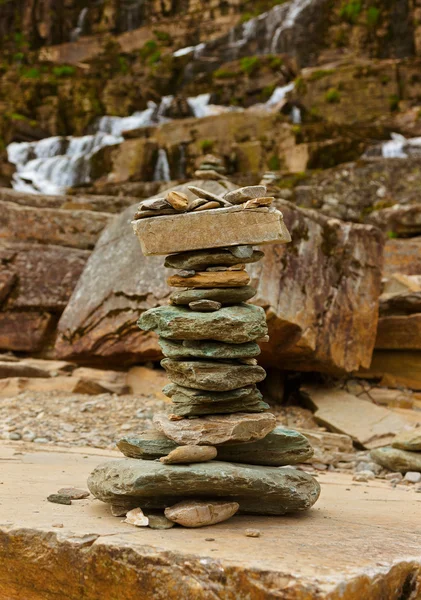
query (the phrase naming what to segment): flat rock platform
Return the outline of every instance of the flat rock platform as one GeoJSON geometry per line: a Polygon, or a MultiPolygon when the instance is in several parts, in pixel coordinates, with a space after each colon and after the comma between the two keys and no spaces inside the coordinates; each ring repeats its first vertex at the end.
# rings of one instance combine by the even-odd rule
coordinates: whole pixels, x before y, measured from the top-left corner
{"type": "Polygon", "coordinates": [[[257,517],[237,516],[219,525],[194,530],[177,527],[167,530],[136,528],[109,514],[109,507],[92,498],[75,501],[71,506],[51,504],[46,497],[64,486],[85,487],[88,475],[100,461],[117,457],[120,453],[91,449],[54,448],[31,444],[2,442],[0,446],[0,600],[263,600],[267,599],[304,600],[415,600],[421,597],[421,494],[401,486],[393,489],[388,482],[355,483],[348,474],[329,472],[318,475],[322,488],[320,500],[308,513],[283,517],[257,517]],[[260,537],[247,537],[245,533],[248,528],[259,529],[260,537]]]}

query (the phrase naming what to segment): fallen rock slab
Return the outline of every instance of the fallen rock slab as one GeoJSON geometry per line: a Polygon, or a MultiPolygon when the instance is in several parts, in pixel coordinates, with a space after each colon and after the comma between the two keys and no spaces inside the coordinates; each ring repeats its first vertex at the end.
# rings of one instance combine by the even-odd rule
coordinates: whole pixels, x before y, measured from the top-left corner
{"type": "Polygon", "coordinates": [[[392,443],[393,447],[408,451],[417,452],[415,451],[421,452],[421,428],[418,428],[407,431],[404,431],[397,435],[394,439],[392,443]]]}
{"type": "Polygon", "coordinates": [[[184,501],[165,509],[165,516],[170,520],[185,527],[190,527],[194,528],[212,525],[225,521],[232,517],[239,509],[239,504],[236,502],[229,502],[213,501],[201,502],[193,500],[191,501],[184,501]]]}
{"type": "Polygon", "coordinates": [[[113,503],[123,500],[129,503],[141,503],[144,508],[165,508],[175,503],[179,499],[196,499],[208,497],[210,488],[215,498],[238,503],[242,512],[266,515],[280,515],[309,509],[318,499],[320,492],[320,485],[307,473],[290,468],[282,468],[240,465],[215,461],[187,465],[163,465],[159,462],[130,459],[107,461],[96,468],[88,478],[88,487],[93,495],[104,502],[113,503]]]}
{"type": "Polygon", "coordinates": [[[310,386],[304,386],[301,390],[316,409],[315,416],[316,420],[332,431],[349,435],[354,441],[367,448],[377,448],[391,442],[397,433],[405,429],[407,424],[402,418],[385,408],[361,399],[339,389],[333,388],[310,386]]]}
{"type": "MultiPolygon", "coordinates": [[[[308,461],[313,456],[313,449],[305,435],[293,430],[277,426],[262,439],[253,442],[218,446],[218,460],[239,463],[272,466],[282,466],[295,464],[308,461]]],[[[156,431],[150,431],[142,433],[135,437],[126,437],[118,441],[117,446],[124,455],[131,458],[140,458],[146,460],[154,460],[167,454],[178,447],[176,443],[170,440],[164,435],[156,431]]],[[[352,442],[349,446],[345,448],[352,452],[352,442]]]]}
{"type": "Polygon", "coordinates": [[[205,417],[172,421],[164,414],[156,414],[153,419],[155,427],[170,439],[182,445],[214,445],[244,442],[250,442],[264,438],[276,425],[276,418],[270,413],[251,414],[243,413],[238,413],[230,415],[213,415],[205,417]]]}
{"type": "Polygon", "coordinates": [[[378,448],[371,451],[370,455],[373,460],[382,466],[392,471],[404,473],[412,471],[413,472],[421,472],[421,452],[411,452],[389,446],[378,448]]]}

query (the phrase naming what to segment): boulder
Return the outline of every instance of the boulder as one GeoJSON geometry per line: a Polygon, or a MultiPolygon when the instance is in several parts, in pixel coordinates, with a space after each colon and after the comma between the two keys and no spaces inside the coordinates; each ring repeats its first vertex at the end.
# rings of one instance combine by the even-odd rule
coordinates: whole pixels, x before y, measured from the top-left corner
{"type": "MultiPolygon", "coordinates": [[[[371,226],[356,225],[325,217],[313,211],[301,209],[285,201],[277,201],[275,206],[281,210],[292,238],[292,244],[265,246],[265,259],[247,267],[257,291],[254,301],[266,310],[271,341],[262,347],[261,363],[284,369],[319,370],[328,372],[351,371],[369,365],[376,335],[378,304],[380,288],[383,240],[379,230],[371,226]]],[[[128,223],[136,210],[135,205],[122,213],[102,234],[60,322],[56,350],[59,357],[103,361],[112,359],[115,365],[160,358],[161,353],[154,333],[138,331],[135,320],[146,310],[166,303],[169,291],[165,281],[167,272],[160,257],[144,257],[128,223]]],[[[231,183],[211,181],[200,181],[196,184],[218,194],[235,187],[231,183]]],[[[185,303],[198,299],[197,290],[191,290],[185,303]]],[[[177,190],[188,193],[187,186],[178,186],[177,190]]],[[[204,295],[218,302],[219,296],[204,295]]],[[[178,298],[187,292],[176,292],[178,298]]]]}
{"type": "Polygon", "coordinates": [[[384,316],[379,319],[375,348],[377,349],[416,350],[421,350],[421,313],[420,314],[384,316]]]}
{"type": "Polygon", "coordinates": [[[134,459],[121,459],[106,462],[100,465],[93,471],[88,480],[88,486],[91,492],[96,498],[109,503],[125,503],[133,508],[141,504],[143,508],[165,508],[180,500],[208,498],[211,490],[213,497],[239,503],[241,512],[272,515],[280,515],[309,509],[319,497],[320,489],[318,482],[305,472],[290,468],[267,467],[226,463],[215,461],[185,465],[164,465],[159,462],[134,459]]]}
{"type": "Polygon", "coordinates": [[[419,428],[406,431],[404,431],[397,435],[394,439],[392,443],[392,447],[410,451],[416,451],[421,452],[421,428],[419,428]]]}
{"type": "Polygon", "coordinates": [[[421,275],[421,237],[417,237],[406,239],[388,239],[385,244],[384,251],[384,276],[392,275],[396,273],[402,273],[408,275],[421,275]]]}
{"type": "Polygon", "coordinates": [[[396,204],[392,207],[373,212],[369,217],[367,221],[380,228],[386,233],[392,232],[394,234],[401,237],[410,236],[417,236],[421,235],[421,204],[407,205],[409,206],[396,204]]]}
{"type": "Polygon", "coordinates": [[[392,471],[405,473],[409,471],[416,472],[421,472],[421,452],[412,452],[389,446],[385,447],[379,448],[372,450],[370,454],[372,459],[383,467],[392,471]]]}

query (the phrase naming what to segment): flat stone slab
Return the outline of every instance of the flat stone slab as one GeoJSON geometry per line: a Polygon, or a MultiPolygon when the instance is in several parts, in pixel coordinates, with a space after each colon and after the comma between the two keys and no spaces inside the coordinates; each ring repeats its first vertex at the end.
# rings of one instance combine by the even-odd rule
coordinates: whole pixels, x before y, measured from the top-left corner
{"type": "Polygon", "coordinates": [[[172,421],[164,414],[155,414],[153,421],[158,430],[171,439],[181,445],[216,445],[243,442],[249,442],[261,439],[273,430],[276,424],[276,419],[271,413],[249,414],[243,412],[230,415],[213,415],[205,417],[172,421]]]}
{"type": "Polygon", "coordinates": [[[261,307],[243,304],[242,305],[225,307],[213,313],[205,313],[192,311],[183,307],[173,306],[162,306],[145,311],[137,322],[141,330],[152,331],[165,338],[183,340],[212,340],[230,343],[243,343],[253,341],[267,335],[267,329],[265,313],[261,307]]]}
{"type": "Polygon", "coordinates": [[[261,351],[257,343],[251,342],[240,344],[231,344],[206,340],[202,341],[188,340],[170,340],[160,337],[158,342],[165,356],[169,358],[176,359],[202,358],[205,359],[229,359],[252,358],[258,356],[261,351]]]}
{"type": "Polygon", "coordinates": [[[173,292],[170,296],[170,302],[175,305],[187,305],[194,301],[202,300],[205,299],[219,302],[224,305],[238,304],[246,301],[252,298],[256,295],[256,290],[251,286],[245,286],[237,288],[188,289],[173,292]]]}
{"type": "Polygon", "coordinates": [[[60,597],[70,600],[109,598],[138,598],[140,588],[145,598],[152,597],[159,588],[168,600],[207,600],[208,592],[222,600],[233,598],[279,597],[284,589],[296,600],[317,600],[334,596],[356,600],[377,600],[421,595],[421,583],[416,574],[421,566],[421,505],[419,495],[405,487],[392,488],[386,481],[376,480],[367,484],[355,484],[350,474],[328,472],[319,474],[323,494],[312,510],[285,518],[236,515],[225,523],[213,526],[211,530],[173,528],[168,530],[138,529],[111,515],[108,506],[91,498],[75,502],[70,506],[51,504],[45,500],[48,495],[69,484],[84,488],[89,474],[99,462],[118,454],[92,449],[49,449],[32,444],[2,442],[0,447],[1,475],[0,576],[2,597],[15,599],[54,600],[60,597]],[[245,537],[246,529],[259,529],[260,538],[245,537]],[[224,571],[229,577],[220,577],[224,571]]]}
{"type": "Polygon", "coordinates": [[[184,465],[165,465],[159,462],[125,458],[120,460],[108,461],[96,467],[88,479],[88,488],[95,497],[107,503],[146,508],[164,508],[172,505],[181,500],[205,498],[222,499],[239,503],[241,512],[266,515],[281,515],[309,509],[319,499],[320,487],[317,481],[305,472],[286,467],[281,468],[234,464],[225,462],[214,461],[184,465]]]}
{"type": "MultiPolygon", "coordinates": [[[[277,426],[264,438],[255,442],[217,446],[217,460],[259,465],[274,466],[285,466],[305,462],[313,456],[313,449],[305,436],[296,431],[277,426]]],[[[156,431],[148,431],[140,434],[136,437],[126,437],[119,440],[117,444],[121,452],[126,456],[132,458],[139,458],[147,460],[154,460],[166,455],[179,446],[162,434],[156,431]]]]}
{"type": "Polygon", "coordinates": [[[144,255],[164,255],[207,248],[213,248],[237,245],[259,245],[275,243],[287,243],[292,240],[283,221],[282,213],[274,208],[267,208],[245,209],[239,205],[231,207],[176,215],[156,217],[132,221],[133,229],[139,240],[144,255]]]}
{"type": "Polygon", "coordinates": [[[169,268],[182,269],[201,271],[211,266],[230,266],[237,265],[241,263],[252,263],[257,262],[264,257],[264,252],[257,250],[253,250],[250,256],[239,258],[227,249],[220,248],[216,249],[202,250],[171,255],[166,257],[165,262],[165,267],[169,268]]]}
{"type": "Polygon", "coordinates": [[[181,386],[202,390],[217,391],[227,391],[237,389],[263,381],[266,376],[265,370],[261,367],[257,365],[246,365],[224,362],[198,360],[182,361],[178,361],[167,358],[160,362],[167,372],[169,379],[174,383],[181,386]]]}

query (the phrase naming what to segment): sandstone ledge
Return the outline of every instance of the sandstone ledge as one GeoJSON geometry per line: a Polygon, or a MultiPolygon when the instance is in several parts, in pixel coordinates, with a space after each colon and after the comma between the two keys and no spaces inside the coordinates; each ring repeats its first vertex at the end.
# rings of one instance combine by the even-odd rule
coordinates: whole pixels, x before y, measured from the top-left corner
{"type": "Polygon", "coordinates": [[[319,503],[308,513],[297,516],[263,518],[237,515],[230,521],[205,530],[186,530],[178,527],[165,531],[135,528],[110,515],[106,506],[90,499],[73,502],[72,506],[52,505],[45,500],[47,495],[68,484],[84,487],[87,474],[108,454],[94,449],[28,452],[23,444],[4,444],[0,449],[2,464],[2,516],[0,528],[0,597],[10,600],[55,600],[61,596],[71,600],[96,600],[100,598],[176,600],[227,600],[231,598],[315,600],[373,600],[417,597],[421,592],[421,552],[419,544],[421,506],[415,493],[391,488],[379,481],[366,485],[352,486],[349,475],[329,473],[321,477],[322,493],[319,503]],[[245,538],[245,528],[258,528],[261,532],[261,538],[245,538]],[[54,523],[63,523],[63,529],[52,528],[54,523]],[[214,538],[213,542],[204,541],[208,537],[214,538]]]}

